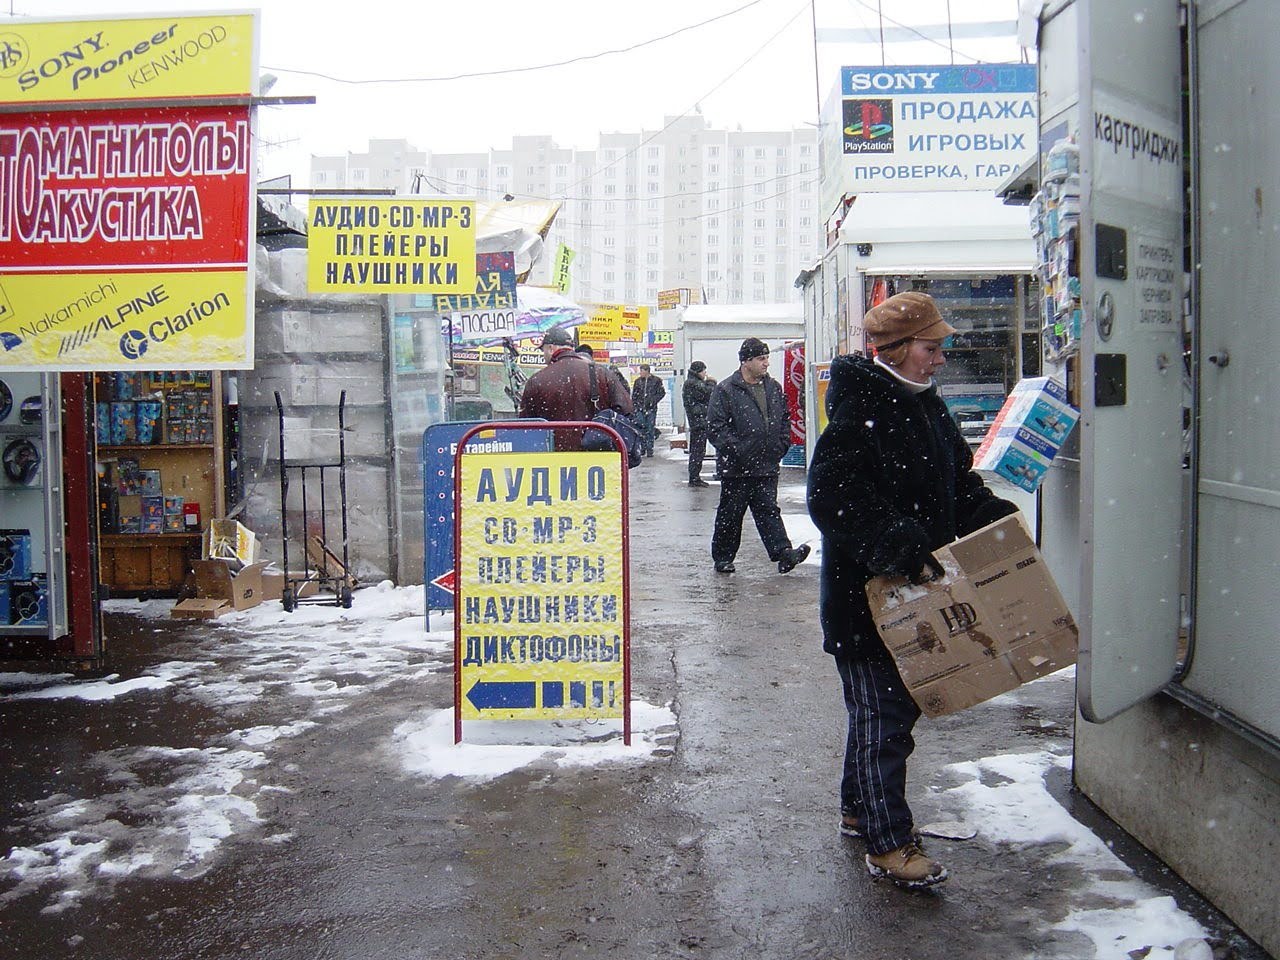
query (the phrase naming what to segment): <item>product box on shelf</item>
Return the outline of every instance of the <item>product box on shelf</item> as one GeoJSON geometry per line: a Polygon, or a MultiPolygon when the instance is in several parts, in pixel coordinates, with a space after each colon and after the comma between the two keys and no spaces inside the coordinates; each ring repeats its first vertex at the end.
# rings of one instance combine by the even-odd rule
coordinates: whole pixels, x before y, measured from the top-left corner
{"type": "Polygon", "coordinates": [[[16,626],[48,626],[47,582],[43,575],[37,574],[28,579],[9,581],[5,584],[8,590],[9,623],[16,626]]]}
{"type": "Polygon", "coordinates": [[[0,581],[23,580],[31,576],[32,539],[29,529],[0,529],[0,581]]]}

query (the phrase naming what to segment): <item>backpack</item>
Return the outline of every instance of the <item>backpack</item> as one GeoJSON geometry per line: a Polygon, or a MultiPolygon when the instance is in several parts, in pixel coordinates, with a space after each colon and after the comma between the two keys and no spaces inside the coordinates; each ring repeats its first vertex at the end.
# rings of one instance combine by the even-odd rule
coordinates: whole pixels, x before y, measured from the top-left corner
{"type": "MultiPolygon", "coordinates": [[[[616,431],[622,439],[625,449],[628,470],[637,466],[642,462],[641,439],[640,431],[631,418],[611,408],[600,409],[600,398],[598,386],[597,368],[594,361],[590,361],[591,402],[593,408],[599,411],[592,417],[592,421],[606,425],[616,431]]],[[[582,450],[596,452],[617,450],[613,438],[603,430],[588,429],[584,431],[582,450]]]]}

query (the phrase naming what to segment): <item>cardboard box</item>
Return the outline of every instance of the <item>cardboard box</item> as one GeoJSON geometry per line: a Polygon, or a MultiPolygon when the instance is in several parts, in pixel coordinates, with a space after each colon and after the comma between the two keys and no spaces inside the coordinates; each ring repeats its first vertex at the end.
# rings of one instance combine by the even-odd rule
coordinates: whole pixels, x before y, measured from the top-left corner
{"type": "Polygon", "coordinates": [[[996,473],[1023,489],[1034,492],[1040,484],[1052,461],[1079,419],[1079,412],[1070,404],[1064,387],[1051,377],[1038,377],[1021,380],[1007,398],[974,455],[974,468],[996,473]]]}
{"type": "Polygon", "coordinates": [[[227,601],[234,610],[244,610],[259,605],[263,599],[262,573],[267,565],[266,561],[252,563],[238,570],[233,570],[230,564],[223,560],[208,559],[193,562],[197,597],[203,599],[219,599],[227,601]]]}
{"type": "Polygon", "coordinates": [[[969,707],[1072,664],[1076,659],[1078,632],[1075,622],[1019,514],[1003,519],[934,552],[947,573],[942,579],[917,587],[900,578],[876,577],[866,585],[874,620],[912,696],[927,716],[936,717],[969,707]]]}
{"type": "Polygon", "coordinates": [[[171,618],[188,619],[213,619],[232,611],[232,607],[229,601],[223,599],[207,598],[190,598],[181,601],[171,608],[170,614],[171,618]]]}

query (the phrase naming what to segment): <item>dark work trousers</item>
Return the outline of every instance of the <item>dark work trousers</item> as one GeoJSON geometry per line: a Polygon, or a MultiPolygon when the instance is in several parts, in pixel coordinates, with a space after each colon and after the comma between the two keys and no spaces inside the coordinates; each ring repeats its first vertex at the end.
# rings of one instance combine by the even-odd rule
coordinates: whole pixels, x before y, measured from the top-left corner
{"type": "Polygon", "coordinates": [[[897,669],[886,650],[870,657],[853,661],[837,659],[848,715],[847,744],[840,790],[842,813],[857,817],[869,852],[878,855],[898,849],[912,841],[913,818],[906,800],[906,763],[915,746],[911,731],[921,712],[901,680],[897,669]]]}
{"type": "Polygon", "coordinates": [[[640,430],[642,438],[642,452],[647,456],[652,456],[654,452],[657,408],[647,409],[636,408],[633,418],[640,430]]]}
{"type": "Polygon", "coordinates": [[[706,451],[707,437],[707,423],[705,418],[700,421],[690,420],[689,426],[688,453],[688,480],[699,479],[706,451]]]}
{"type": "Polygon", "coordinates": [[[750,507],[756,527],[772,561],[778,561],[791,546],[777,502],[777,476],[762,476],[758,477],[723,477],[721,484],[721,492],[714,524],[711,551],[713,562],[730,562],[736,557],[740,544],[742,524],[746,510],[750,507]]]}

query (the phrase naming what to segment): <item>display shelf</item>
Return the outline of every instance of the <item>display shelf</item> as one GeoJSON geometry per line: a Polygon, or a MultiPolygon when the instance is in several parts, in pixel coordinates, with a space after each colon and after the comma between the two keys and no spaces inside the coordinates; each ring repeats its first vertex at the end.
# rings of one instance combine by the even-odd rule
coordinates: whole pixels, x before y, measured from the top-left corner
{"type": "Polygon", "coordinates": [[[96,449],[100,452],[133,451],[182,450],[212,450],[216,446],[211,443],[194,443],[190,444],[174,443],[156,443],[154,444],[133,444],[111,445],[99,444],[96,449]]]}

